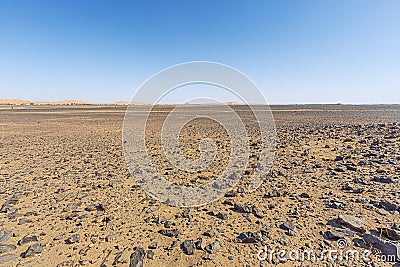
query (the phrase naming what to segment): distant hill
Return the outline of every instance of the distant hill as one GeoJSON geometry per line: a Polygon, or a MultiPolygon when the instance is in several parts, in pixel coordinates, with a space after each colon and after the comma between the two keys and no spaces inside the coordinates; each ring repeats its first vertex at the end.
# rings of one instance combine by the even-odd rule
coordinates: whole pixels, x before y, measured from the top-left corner
{"type": "Polygon", "coordinates": [[[27,100],[11,99],[0,99],[0,104],[18,105],[29,104],[32,102],[27,100]]]}
{"type": "Polygon", "coordinates": [[[64,101],[47,102],[38,102],[36,103],[43,104],[47,104],[64,105],[85,105],[96,104],[92,102],[81,101],[77,100],[62,100],[64,101]]]}
{"type": "MultiPolygon", "coordinates": [[[[131,103],[129,102],[124,101],[120,101],[113,103],[104,103],[94,102],[75,100],[50,101],[32,101],[28,100],[12,99],[0,99],[0,105],[128,105],[131,103]]],[[[146,103],[144,103],[135,102],[132,104],[142,105],[146,103]]]]}
{"type": "MultiPolygon", "coordinates": [[[[13,99],[0,99],[0,105],[109,105],[128,106],[131,102],[126,101],[110,102],[93,102],[76,100],[72,100],[50,101],[33,101],[29,100],[13,99]]],[[[243,103],[239,102],[226,102],[223,104],[230,105],[243,105],[243,103]]],[[[140,102],[133,102],[131,103],[135,105],[148,105],[148,103],[140,102]]]]}
{"type": "Polygon", "coordinates": [[[243,103],[239,102],[226,102],[223,104],[230,105],[243,105],[243,103]]]}
{"type": "Polygon", "coordinates": [[[117,105],[129,105],[129,102],[123,101],[119,101],[114,103],[117,105]]]}

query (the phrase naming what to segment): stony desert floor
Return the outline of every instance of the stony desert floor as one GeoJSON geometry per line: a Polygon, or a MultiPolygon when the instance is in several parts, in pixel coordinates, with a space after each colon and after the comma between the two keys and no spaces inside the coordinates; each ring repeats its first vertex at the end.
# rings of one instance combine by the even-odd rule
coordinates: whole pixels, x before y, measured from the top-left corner
{"type": "MultiPolygon", "coordinates": [[[[144,192],[130,175],[123,153],[122,130],[125,107],[76,106],[72,107],[0,107],[0,266],[264,266],[400,266],[395,257],[400,257],[400,105],[357,106],[335,105],[272,106],[276,127],[277,140],[274,164],[263,184],[254,192],[247,192],[241,182],[231,191],[214,203],[192,208],[171,207],[152,198],[144,192]],[[332,257],[317,255],[317,260],[303,261],[295,255],[311,249],[317,253],[330,252],[332,257]],[[361,255],[366,250],[372,254],[362,258],[333,258],[341,252],[356,251],[361,255]],[[276,256],[278,250],[284,251],[287,255],[276,256]]],[[[182,130],[181,143],[187,157],[196,159],[199,141],[207,136],[218,143],[216,162],[210,169],[193,173],[183,172],[169,164],[162,152],[157,132],[170,107],[161,105],[152,114],[148,138],[148,150],[160,172],[172,181],[185,184],[209,183],[221,173],[230,150],[229,137],[224,130],[216,124],[202,119],[195,120],[182,130]]],[[[252,156],[243,180],[251,174],[259,149],[256,129],[250,122],[248,130],[255,137],[250,143],[252,156]]],[[[235,110],[245,118],[248,111],[241,106],[233,106],[235,110]]]]}

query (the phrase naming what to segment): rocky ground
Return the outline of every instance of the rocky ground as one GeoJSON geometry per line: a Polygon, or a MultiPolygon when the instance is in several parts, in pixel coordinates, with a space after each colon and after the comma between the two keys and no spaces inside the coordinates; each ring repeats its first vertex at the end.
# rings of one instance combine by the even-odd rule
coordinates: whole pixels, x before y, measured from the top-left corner
{"type": "MultiPolygon", "coordinates": [[[[121,132],[125,109],[121,107],[22,107],[18,108],[0,107],[0,266],[261,266],[275,265],[280,266],[399,266],[400,256],[400,106],[307,105],[303,106],[276,106],[272,108],[276,123],[277,139],[275,159],[272,170],[265,181],[255,192],[249,193],[240,184],[222,198],[214,203],[194,208],[171,207],[149,197],[130,176],[123,154],[121,132]],[[295,251],[313,250],[319,253],[336,250],[344,252],[354,250],[361,254],[366,250],[373,253],[364,259],[324,259],[313,262],[297,260],[295,254],[277,256],[273,251],[295,251]]],[[[193,174],[181,172],[166,162],[155,138],[149,138],[149,150],[161,172],[170,180],[199,184],[211,181],[223,168],[229,148],[226,132],[217,126],[199,119],[183,130],[182,143],[187,156],[195,158],[199,139],[209,137],[219,142],[217,160],[212,169],[193,174]]],[[[156,132],[168,107],[159,107],[149,131],[156,132]]],[[[257,135],[254,139],[253,153],[257,153],[257,135]]],[[[251,163],[245,176],[251,174],[251,163]]]]}

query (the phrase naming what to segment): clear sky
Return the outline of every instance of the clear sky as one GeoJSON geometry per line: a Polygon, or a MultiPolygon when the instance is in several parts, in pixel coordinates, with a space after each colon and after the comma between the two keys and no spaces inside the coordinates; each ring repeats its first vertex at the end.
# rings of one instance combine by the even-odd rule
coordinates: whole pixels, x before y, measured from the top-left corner
{"type": "MultiPolygon", "coordinates": [[[[0,98],[15,98],[33,100],[56,100],[73,99],[110,102],[122,100],[129,101],[138,87],[153,74],[171,65],[195,60],[220,62],[239,69],[255,81],[271,104],[280,103],[400,103],[400,0],[336,0],[224,1],[216,0],[144,1],[34,0],[0,0],[0,98]]],[[[186,91],[169,98],[169,102],[179,102],[190,96],[195,90],[189,86],[186,91]]],[[[235,100],[227,97],[226,101],[235,100]]]]}

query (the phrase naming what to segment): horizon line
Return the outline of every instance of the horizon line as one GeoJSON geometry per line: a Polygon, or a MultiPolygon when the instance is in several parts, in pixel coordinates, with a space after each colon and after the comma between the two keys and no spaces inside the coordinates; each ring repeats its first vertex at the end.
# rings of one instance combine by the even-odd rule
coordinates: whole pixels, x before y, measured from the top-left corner
{"type": "MultiPolygon", "coordinates": [[[[127,106],[131,104],[138,105],[152,105],[152,103],[123,101],[109,102],[86,101],[80,100],[69,100],[47,101],[36,101],[16,99],[0,99],[0,105],[5,106],[44,106],[49,105],[54,106],[61,105],[59,106],[72,105],[76,106],[79,105],[86,105],[84,106],[93,105],[108,105],[127,106]]],[[[381,103],[377,102],[373,103],[364,103],[342,102],[325,102],[293,103],[269,103],[265,104],[261,103],[247,103],[232,101],[226,101],[228,102],[210,103],[159,103],[153,105],[221,105],[225,104],[228,105],[287,105],[400,105],[400,103],[381,103]]]]}

